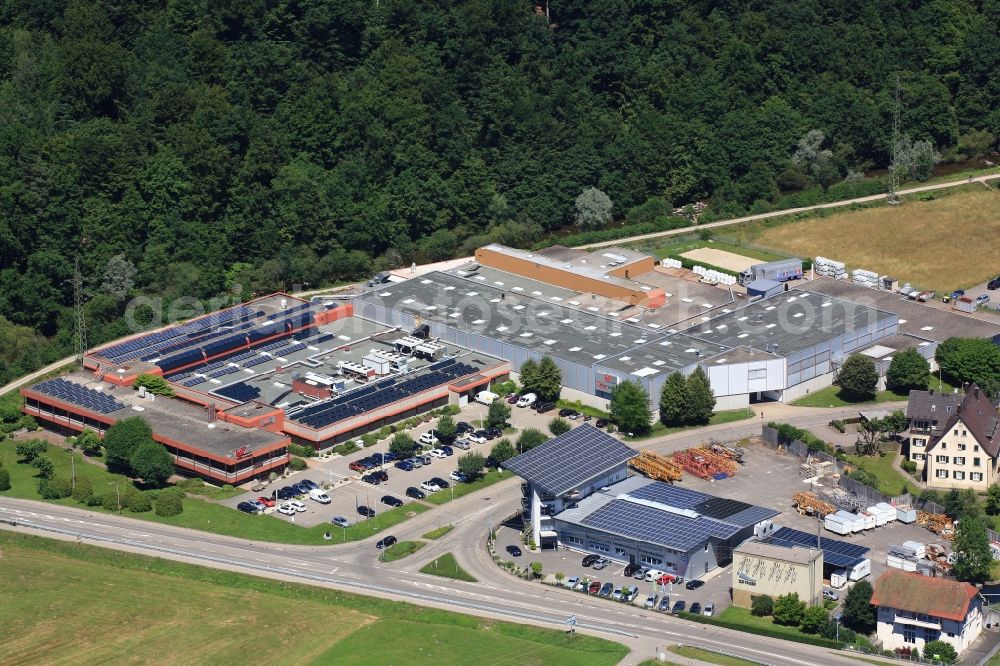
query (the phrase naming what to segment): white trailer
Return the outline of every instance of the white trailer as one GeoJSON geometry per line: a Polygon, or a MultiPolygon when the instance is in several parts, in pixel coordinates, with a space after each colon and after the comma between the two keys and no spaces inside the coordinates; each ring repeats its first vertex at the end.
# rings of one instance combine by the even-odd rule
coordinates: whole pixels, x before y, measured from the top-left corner
{"type": "Polygon", "coordinates": [[[887,522],[891,522],[896,521],[898,516],[896,507],[892,506],[892,505],[885,502],[881,502],[876,505],[883,513],[886,517],[887,522]]]}
{"type": "Polygon", "coordinates": [[[849,578],[851,581],[855,581],[863,579],[871,574],[871,563],[870,559],[864,559],[849,571],[849,578]]]}
{"type": "Polygon", "coordinates": [[[847,569],[839,569],[831,573],[830,582],[831,587],[838,589],[843,588],[847,583],[849,579],[847,569]]]}
{"type": "Polygon", "coordinates": [[[852,528],[853,521],[848,521],[837,514],[828,514],[824,520],[824,525],[826,529],[840,535],[848,535],[853,531],[852,528]]]}

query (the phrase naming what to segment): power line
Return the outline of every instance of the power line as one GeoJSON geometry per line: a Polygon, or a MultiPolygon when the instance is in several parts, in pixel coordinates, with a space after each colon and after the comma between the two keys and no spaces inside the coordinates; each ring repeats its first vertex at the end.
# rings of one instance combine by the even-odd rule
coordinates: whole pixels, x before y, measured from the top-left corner
{"type": "Polygon", "coordinates": [[[887,197],[887,204],[892,205],[899,205],[901,201],[898,195],[899,183],[900,139],[900,124],[901,102],[899,79],[897,75],[895,83],[893,113],[891,147],[891,156],[889,168],[889,183],[887,197]]]}
{"type": "Polygon", "coordinates": [[[73,280],[75,327],[76,362],[82,369],[83,365],[83,357],[87,347],[87,341],[85,315],[83,305],[83,278],[80,269],[80,262],[77,256],[75,263],[73,280]]]}

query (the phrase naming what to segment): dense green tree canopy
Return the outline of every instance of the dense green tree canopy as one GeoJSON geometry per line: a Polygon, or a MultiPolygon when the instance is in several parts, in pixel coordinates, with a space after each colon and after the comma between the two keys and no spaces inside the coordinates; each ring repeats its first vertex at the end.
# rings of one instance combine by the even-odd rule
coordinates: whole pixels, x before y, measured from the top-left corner
{"type": "MultiPolygon", "coordinates": [[[[711,197],[715,216],[769,207],[783,190],[839,188],[845,175],[887,166],[894,82],[899,79],[912,176],[923,177],[933,155],[972,159],[995,147],[1000,119],[1000,1],[952,3],[941,0],[782,0],[766,3],[593,0],[553,4],[550,22],[522,0],[300,0],[247,2],[7,1],[0,19],[0,383],[72,349],[71,278],[77,255],[86,280],[89,339],[94,344],[127,332],[121,316],[130,295],[208,298],[225,291],[239,295],[354,278],[387,265],[444,258],[491,240],[523,245],[576,221],[580,193],[598,189],[616,218],[633,209],[646,220],[660,218],[669,207],[711,197]]],[[[154,324],[160,315],[147,309],[139,319],[154,324]]]]}

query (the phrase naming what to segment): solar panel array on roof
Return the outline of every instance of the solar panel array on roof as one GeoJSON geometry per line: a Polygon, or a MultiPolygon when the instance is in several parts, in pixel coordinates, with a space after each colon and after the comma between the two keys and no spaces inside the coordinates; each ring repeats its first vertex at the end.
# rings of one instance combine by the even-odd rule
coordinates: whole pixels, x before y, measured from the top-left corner
{"type": "Polygon", "coordinates": [[[428,366],[429,372],[423,373],[411,378],[404,376],[392,377],[375,382],[355,391],[349,392],[332,399],[311,405],[297,412],[289,411],[287,417],[312,428],[321,428],[384,406],[451,382],[455,379],[478,372],[475,366],[458,362],[454,359],[448,359],[428,366]]]}
{"type": "Polygon", "coordinates": [[[239,382],[219,389],[214,392],[224,397],[241,403],[256,399],[260,397],[260,388],[249,385],[244,382],[239,382]]]}
{"type": "Polygon", "coordinates": [[[572,490],[636,456],[638,452],[593,426],[585,423],[518,456],[507,461],[504,466],[523,478],[556,495],[572,490]]]}
{"type": "Polygon", "coordinates": [[[622,536],[687,551],[704,543],[711,538],[726,540],[739,531],[737,527],[706,517],[693,518],[625,500],[613,500],[582,520],[583,525],[622,536]]]}
{"type": "Polygon", "coordinates": [[[79,406],[94,412],[106,414],[125,408],[125,404],[105,393],[61,378],[54,378],[40,383],[30,388],[39,392],[79,406]]]}
{"type": "Polygon", "coordinates": [[[703,493],[679,486],[655,481],[628,492],[629,496],[638,499],[650,501],[682,509],[690,509],[699,514],[743,528],[753,525],[778,515],[780,512],[769,508],[753,505],[737,500],[723,498],[703,493]]]}
{"type": "MultiPolygon", "coordinates": [[[[820,537],[820,547],[823,551],[824,559],[824,564],[850,569],[862,562],[870,549],[863,546],[842,541],[820,537]]],[[[779,545],[791,547],[795,546],[816,547],[817,535],[786,527],[782,527],[769,537],[769,542],[779,545]]]]}

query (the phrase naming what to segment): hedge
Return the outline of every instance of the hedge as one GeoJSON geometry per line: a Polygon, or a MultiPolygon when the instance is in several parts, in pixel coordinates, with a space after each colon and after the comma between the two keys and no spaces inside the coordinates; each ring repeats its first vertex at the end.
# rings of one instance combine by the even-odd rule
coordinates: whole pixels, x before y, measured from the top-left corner
{"type": "Polygon", "coordinates": [[[833,454],[833,447],[829,444],[807,431],[786,423],[768,422],[768,426],[778,431],[781,436],[789,441],[798,440],[806,444],[810,451],[820,450],[829,453],[833,454]]]}
{"type": "Polygon", "coordinates": [[[761,627],[751,626],[735,622],[724,620],[716,616],[697,615],[686,612],[680,612],[679,617],[699,623],[713,625],[736,630],[748,633],[824,647],[838,649],[842,649],[844,643],[839,641],[806,634],[798,634],[778,629],[772,630],[761,627]]]}

